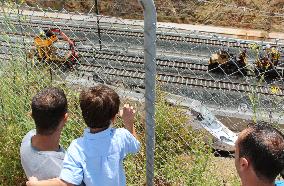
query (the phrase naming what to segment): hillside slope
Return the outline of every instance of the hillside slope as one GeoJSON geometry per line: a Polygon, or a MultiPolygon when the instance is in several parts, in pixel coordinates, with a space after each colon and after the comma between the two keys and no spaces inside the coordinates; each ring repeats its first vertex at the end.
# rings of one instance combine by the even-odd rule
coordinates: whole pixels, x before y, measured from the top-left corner
{"type": "MultiPolygon", "coordinates": [[[[271,31],[284,32],[284,0],[207,0],[155,0],[155,2],[158,14],[158,21],[165,22],[187,23],[212,25],[219,26],[225,26],[241,28],[255,29],[259,29],[267,31],[271,31]]],[[[141,8],[137,2],[137,0],[128,1],[124,0],[106,0],[102,1],[99,1],[99,8],[100,14],[124,18],[141,19],[143,14],[141,8]]],[[[83,1],[73,0],[63,1],[65,0],[58,1],[26,0],[27,4],[31,6],[35,6],[38,5],[44,7],[50,7],[54,9],[61,9],[63,8],[69,11],[89,12],[90,10],[94,13],[94,0],[87,0],[83,1]]]]}

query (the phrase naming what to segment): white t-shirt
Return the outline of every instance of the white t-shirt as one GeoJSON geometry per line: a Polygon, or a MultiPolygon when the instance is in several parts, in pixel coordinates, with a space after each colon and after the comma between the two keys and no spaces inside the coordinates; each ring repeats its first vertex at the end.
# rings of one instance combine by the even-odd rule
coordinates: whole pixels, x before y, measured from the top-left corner
{"type": "Polygon", "coordinates": [[[37,177],[40,180],[44,180],[59,177],[65,153],[64,149],[60,147],[61,148],[57,151],[39,151],[33,147],[32,148],[31,139],[36,133],[36,131],[37,130],[33,129],[26,134],[22,141],[20,149],[21,161],[21,163],[27,177],[27,178],[33,176],[37,177]]]}

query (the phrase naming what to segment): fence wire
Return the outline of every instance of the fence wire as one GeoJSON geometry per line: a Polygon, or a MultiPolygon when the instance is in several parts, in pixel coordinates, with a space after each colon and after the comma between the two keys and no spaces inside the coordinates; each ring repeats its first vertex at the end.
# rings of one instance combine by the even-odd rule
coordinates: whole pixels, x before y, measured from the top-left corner
{"type": "MultiPolygon", "coordinates": [[[[239,132],[250,123],[263,120],[281,127],[283,123],[283,49],[284,43],[282,33],[273,34],[267,31],[276,31],[283,32],[283,7],[271,0],[272,9],[262,2],[256,6],[248,3],[240,3],[233,1],[156,1],[158,20],[182,23],[197,23],[237,27],[263,29],[245,33],[230,29],[184,24],[158,23],[156,38],[152,36],[152,45],[156,44],[155,56],[157,73],[153,75],[156,79],[156,97],[144,91],[147,85],[155,82],[145,79],[144,54],[150,49],[144,43],[144,32],[149,33],[143,22],[143,8],[135,1],[98,1],[98,12],[94,1],[27,1],[28,4],[2,3],[0,15],[0,56],[1,60],[0,69],[1,78],[0,117],[1,123],[0,138],[6,146],[1,147],[0,154],[1,168],[0,183],[7,185],[16,185],[26,179],[21,168],[18,149],[22,138],[28,130],[34,127],[33,120],[29,117],[31,97],[39,90],[47,86],[56,86],[64,89],[68,97],[70,117],[69,124],[65,127],[61,142],[66,148],[73,139],[80,136],[85,125],[81,117],[78,102],[78,96],[81,89],[101,83],[113,87],[119,94],[123,103],[132,103],[137,109],[136,126],[142,147],[138,155],[128,157],[124,163],[127,177],[127,185],[151,185],[146,179],[146,175],[153,176],[155,185],[240,185],[233,161],[234,142],[239,132]],[[152,101],[156,108],[156,113],[149,117],[155,118],[155,148],[147,154],[146,145],[146,122],[145,97],[152,101]],[[155,169],[146,169],[146,155],[155,155],[152,165],[155,169]],[[255,33],[263,38],[252,37],[255,33]]],[[[123,126],[119,120],[115,127],[123,126]]]]}

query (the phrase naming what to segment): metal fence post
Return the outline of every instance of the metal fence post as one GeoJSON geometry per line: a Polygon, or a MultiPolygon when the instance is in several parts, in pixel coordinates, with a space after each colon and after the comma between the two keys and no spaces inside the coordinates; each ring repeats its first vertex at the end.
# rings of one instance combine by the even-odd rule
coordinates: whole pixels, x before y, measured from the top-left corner
{"type": "Polygon", "coordinates": [[[101,33],[100,28],[99,15],[98,0],[95,0],[95,9],[97,20],[97,27],[98,31],[99,45],[101,51],[102,49],[101,33]]]}
{"type": "Polygon", "coordinates": [[[155,92],[156,70],[156,31],[157,17],[155,5],[153,0],[140,0],[144,10],[144,52],[145,74],[145,100],[146,122],[146,182],[147,186],[154,186],[154,160],[155,138],[155,92]]]}

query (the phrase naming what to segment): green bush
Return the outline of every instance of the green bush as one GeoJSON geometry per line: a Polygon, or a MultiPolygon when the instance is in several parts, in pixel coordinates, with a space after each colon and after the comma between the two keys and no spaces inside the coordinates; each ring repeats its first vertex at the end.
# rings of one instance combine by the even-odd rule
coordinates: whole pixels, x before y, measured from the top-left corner
{"type": "MultiPolygon", "coordinates": [[[[20,161],[20,157],[19,152],[21,141],[25,134],[34,127],[33,121],[29,114],[30,112],[30,105],[32,97],[36,92],[45,87],[51,85],[48,68],[44,67],[33,67],[29,64],[26,64],[26,61],[18,56],[14,56],[11,60],[0,66],[1,77],[0,84],[1,82],[0,91],[1,96],[0,99],[0,119],[1,123],[0,128],[0,141],[2,145],[0,147],[0,183],[7,185],[17,185],[26,180],[20,161]]],[[[74,91],[65,87],[64,85],[53,83],[53,86],[58,86],[65,90],[68,100],[70,118],[62,134],[61,143],[65,148],[76,137],[80,136],[83,127],[80,115],[78,112],[78,94],[74,91]]]]}
{"type": "MultiPolygon", "coordinates": [[[[0,91],[1,95],[0,100],[0,140],[2,145],[0,147],[0,183],[7,185],[18,185],[26,179],[21,166],[19,151],[21,141],[23,137],[30,129],[34,128],[34,123],[29,115],[31,98],[36,92],[44,87],[52,85],[63,88],[68,98],[69,114],[69,120],[63,131],[61,139],[61,143],[66,148],[74,138],[81,136],[84,126],[79,110],[78,97],[78,92],[73,90],[72,87],[67,87],[63,84],[51,82],[50,74],[48,68],[44,67],[33,67],[24,60],[14,60],[21,59],[16,56],[10,62],[0,66],[0,72],[2,76],[0,91]]],[[[176,106],[169,105],[165,100],[165,94],[158,90],[156,105],[156,137],[155,160],[155,185],[219,185],[223,180],[214,174],[215,168],[212,162],[213,154],[212,156],[210,145],[204,143],[204,133],[199,131],[194,131],[188,123],[188,117],[182,109],[176,106]]],[[[126,171],[127,181],[128,185],[144,185],[146,182],[146,161],[145,128],[144,115],[142,112],[138,112],[136,120],[136,128],[142,145],[141,150],[137,155],[128,157],[124,163],[126,171]]],[[[225,180],[229,183],[236,183],[236,180],[225,180]]],[[[117,126],[122,126],[122,122],[118,119],[117,126]]],[[[137,106],[143,108],[143,104],[137,106]]]]}
{"type": "MultiPolygon", "coordinates": [[[[156,126],[156,130],[155,165],[155,185],[164,186],[181,185],[214,186],[218,186],[222,183],[227,183],[230,185],[239,185],[239,181],[236,177],[236,175],[225,177],[216,174],[216,166],[213,162],[214,158],[209,141],[207,145],[204,141],[205,135],[203,131],[194,131],[188,123],[189,116],[179,107],[170,105],[165,101],[166,94],[158,90],[156,105],[156,114],[155,118],[156,126]]],[[[142,146],[142,148],[138,155],[127,158],[125,162],[125,166],[128,185],[145,185],[146,169],[146,158],[145,129],[144,116],[140,113],[136,119],[136,126],[142,146]]],[[[121,120],[118,125],[122,127],[121,120]]],[[[218,164],[223,160],[219,160],[218,164]]],[[[233,172],[232,170],[228,170],[229,172],[233,172]]]]}
{"type": "Polygon", "coordinates": [[[173,185],[199,185],[199,182],[202,182],[203,175],[209,162],[211,153],[211,149],[204,141],[204,134],[200,131],[194,131],[188,123],[190,117],[183,110],[176,106],[172,106],[166,103],[165,94],[159,91],[158,92],[157,100],[156,121],[156,155],[155,159],[156,175],[158,179],[162,179],[165,183],[173,185]]]}
{"type": "Polygon", "coordinates": [[[19,149],[21,141],[26,132],[30,130],[33,126],[32,121],[29,115],[29,108],[31,97],[40,87],[39,85],[42,81],[43,75],[35,74],[30,74],[30,72],[22,70],[24,62],[15,56],[15,58],[13,58],[9,61],[2,64],[0,69],[2,74],[0,90],[1,97],[0,108],[0,121],[1,119],[0,132],[1,132],[0,137],[1,144],[0,151],[0,183],[5,183],[5,185],[17,185],[26,178],[25,177],[20,163],[19,149]]]}
{"type": "MultiPolygon", "coordinates": [[[[10,61],[3,61],[0,65],[1,82],[0,91],[0,140],[1,144],[0,149],[0,184],[7,185],[18,185],[26,180],[20,161],[20,157],[19,152],[21,141],[25,134],[34,127],[33,121],[29,115],[30,109],[30,104],[32,96],[41,89],[50,85],[63,88],[68,98],[69,114],[69,120],[63,131],[61,139],[61,143],[66,148],[74,138],[79,137],[82,133],[84,126],[79,110],[78,99],[78,92],[62,84],[53,81],[48,67],[40,64],[36,66],[26,58],[25,52],[14,45],[8,49],[13,54],[10,61]]],[[[219,185],[223,180],[214,174],[215,168],[211,161],[213,157],[210,146],[204,142],[204,133],[199,131],[193,131],[188,122],[188,117],[182,109],[176,106],[169,105],[165,100],[165,93],[158,91],[156,103],[156,113],[155,117],[156,123],[155,171],[155,184],[158,185],[219,185]]],[[[141,112],[137,115],[136,122],[136,126],[139,138],[141,142],[141,149],[138,155],[128,157],[124,163],[126,171],[127,181],[128,185],[145,185],[146,181],[146,160],[145,127],[144,116],[141,112]]],[[[14,26],[9,21],[8,15],[4,23],[12,30],[15,30],[14,26]]],[[[225,180],[232,185],[237,185],[238,179],[225,180]]],[[[9,45],[10,37],[1,36],[5,43],[9,45]]],[[[122,126],[120,119],[116,126],[122,126]]],[[[23,16],[22,21],[25,21],[23,16]]],[[[142,108],[143,105],[138,105],[142,108]]]]}

